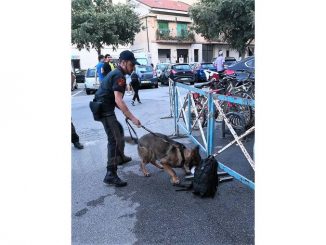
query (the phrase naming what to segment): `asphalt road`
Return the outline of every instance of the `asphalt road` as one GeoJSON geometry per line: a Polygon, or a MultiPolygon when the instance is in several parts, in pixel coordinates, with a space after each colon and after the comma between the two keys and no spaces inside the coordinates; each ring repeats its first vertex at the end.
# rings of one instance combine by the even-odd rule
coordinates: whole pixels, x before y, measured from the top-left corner
{"type": "MultiPolygon", "coordinates": [[[[254,191],[236,180],[220,184],[215,198],[202,199],[189,192],[176,192],[174,187],[170,184],[168,175],[164,171],[147,164],[151,177],[147,178],[143,176],[139,169],[139,159],[135,145],[126,145],[126,154],[132,157],[133,161],[118,168],[119,176],[128,182],[128,186],[123,188],[106,187],[102,181],[106,172],[106,139],[104,130],[101,123],[93,121],[91,113],[88,107],[88,102],[93,99],[93,95],[86,95],[82,88],[82,84],[79,84],[79,89],[72,92],[72,118],[81,142],[86,146],[83,150],[77,150],[72,145],[72,244],[217,244],[254,244],[254,191]]],[[[130,105],[131,96],[125,96],[125,100],[133,112],[141,121],[143,125],[156,132],[172,135],[174,131],[173,119],[159,119],[170,115],[168,87],[160,87],[156,89],[143,89],[139,92],[142,104],[130,105]]],[[[249,164],[245,159],[238,146],[233,146],[218,157],[218,160],[254,181],[254,173],[249,164]]],[[[220,148],[233,138],[228,133],[226,139],[216,138],[216,147],[220,148]]],[[[253,137],[249,137],[246,143],[249,153],[252,154],[253,137]]],[[[178,140],[191,148],[195,146],[188,138],[183,138],[178,140]]],[[[147,132],[142,129],[136,129],[139,137],[147,132]]],[[[117,110],[117,118],[123,122],[123,115],[117,110]]],[[[181,177],[185,176],[181,170],[177,169],[177,174],[181,177]]],[[[128,132],[125,123],[123,123],[127,135],[128,132]]]]}

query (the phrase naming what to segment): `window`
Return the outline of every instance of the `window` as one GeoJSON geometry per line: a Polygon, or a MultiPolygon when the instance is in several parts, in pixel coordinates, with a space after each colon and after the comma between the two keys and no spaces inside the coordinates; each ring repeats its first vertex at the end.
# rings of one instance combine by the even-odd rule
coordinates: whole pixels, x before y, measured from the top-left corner
{"type": "Polygon", "coordinates": [[[153,71],[153,70],[152,66],[139,66],[137,67],[139,72],[144,73],[145,72],[149,72],[153,71]]]}
{"type": "Polygon", "coordinates": [[[177,36],[186,36],[187,34],[187,23],[177,23],[177,36]]]}
{"type": "Polygon", "coordinates": [[[202,69],[215,69],[214,65],[210,63],[208,64],[202,64],[202,69]]]}
{"type": "Polygon", "coordinates": [[[95,69],[88,69],[87,72],[86,77],[95,77],[95,69]]]}
{"type": "Polygon", "coordinates": [[[182,65],[174,65],[172,69],[179,70],[191,70],[190,66],[188,64],[184,64],[182,65]]]}
{"type": "Polygon", "coordinates": [[[162,34],[169,34],[169,31],[168,22],[164,21],[158,21],[158,29],[161,35],[162,34]]]}
{"type": "Polygon", "coordinates": [[[198,52],[199,50],[198,49],[194,49],[194,62],[198,62],[199,58],[198,60],[198,52]]]}
{"type": "Polygon", "coordinates": [[[158,64],[157,67],[157,69],[159,69],[163,71],[168,65],[166,64],[158,64]]]}

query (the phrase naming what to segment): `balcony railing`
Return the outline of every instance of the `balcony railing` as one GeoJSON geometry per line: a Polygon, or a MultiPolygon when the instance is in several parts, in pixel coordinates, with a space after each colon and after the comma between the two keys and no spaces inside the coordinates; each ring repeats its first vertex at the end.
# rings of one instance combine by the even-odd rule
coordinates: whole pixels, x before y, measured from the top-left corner
{"type": "Polygon", "coordinates": [[[181,30],[181,35],[173,36],[171,34],[172,31],[167,29],[162,29],[164,30],[157,29],[156,34],[157,41],[158,40],[163,40],[180,41],[187,41],[194,42],[195,40],[195,38],[194,33],[186,30],[181,30]]]}

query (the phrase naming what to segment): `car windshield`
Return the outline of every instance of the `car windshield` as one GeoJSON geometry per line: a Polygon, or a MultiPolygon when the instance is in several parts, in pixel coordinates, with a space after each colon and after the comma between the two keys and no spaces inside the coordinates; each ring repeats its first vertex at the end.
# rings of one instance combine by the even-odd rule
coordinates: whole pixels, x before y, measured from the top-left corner
{"type": "MultiPolygon", "coordinates": [[[[230,69],[232,69],[236,70],[240,68],[243,69],[240,67],[245,66],[243,65],[249,62],[249,61],[254,60],[254,56],[249,56],[251,57],[248,57],[229,66],[230,69]]],[[[254,62],[253,65],[254,67],[254,62]]]]}
{"type": "Polygon", "coordinates": [[[157,64],[157,69],[163,70],[168,66],[165,64],[159,64],[158,66],[157,64]]]}
{"type": "Polygon", "coordinates": [[[139,66],[137,69],[139,70],[137,71],[143,73],[148,72],[152,72],[153,70],[152,66],[139,66]]]}
{"type": "Polygon", "coordinates": [[[87,72],[86,77],[95,77],[95,69],[88,69],[87,72]]]}
{"type": "Polygon", "coordinates": [[[202,69],[214,69],[215,68],[213,64],[211,63],[207,64],[203,64],[201,65],[202,69]]]}
{"type": "Polygon", "coordinates": [[[181,65],[174,65],[172,69],[179,70],[191,70],[190,66],[187,64],[183,64],[181,65]]]}

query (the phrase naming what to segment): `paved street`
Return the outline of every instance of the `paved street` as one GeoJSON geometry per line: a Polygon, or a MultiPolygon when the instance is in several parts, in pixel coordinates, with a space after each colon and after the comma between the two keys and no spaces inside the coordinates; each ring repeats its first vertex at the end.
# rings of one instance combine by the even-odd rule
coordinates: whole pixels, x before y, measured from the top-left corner
{"type": "MultiPolygon", "coordinates": [[[[87,95],[83,90],[83,84],[79,84],[79,89],[72,92],[72,118],[81,142],[86,147],[82,150],[77,150],[72,146],[72,244],[79,244],[224,244],[254,244],[254,191],[235,180],[223,183],[218,188],[218,193],[214,199],[202,199],[189,192],[176,192],[174,187],[170,184],[168,175],[163,171],[147,164],[152,177],[144,178],[139,169],[139,159],[135,145],[126,145],[126,153],[132,157],[134,161],[118,167],[119,176],[128,182],[128,186],[120,189],[105,186],[102,182],[106,172],[106,137],[102,124],[93,120],[88,105],[89,101],[93,99],[94,95],[87,95]]],[[[140,89],[140,98],[143,104],[130,105],[131,96],[125,96],[125,100],[133,112],[146,127],[154,131],[169,135],[174,134],[174,119],[159,119],[170,114],[168,87],[160,87],[156,89],[140,89]]],[[[254,181],[254,173],[238,146],[233,146],[218,157],[218,160],[250,179],[254,181]]],[[[220,148],[233,138],[228,134],[225,140],[217,137],[215,147],[220,148]]],[[[252,154],[253,137],[246,141],[247,150],[252,154]]],[[[194,147],[193,143],[187,138],[177,139],[189,147],[194,147]]],[[[148,132],[142,129],[136,129],[139,137],[148,132]]],[[[116,113],[119,120],[123,122],[123,115],[117,109],[116,113]]],[[[184,172],[177,168],[177,174],[182,177],[184,172]]],[[[125,135],[129,133],[124,122],[125,135]]]]}

